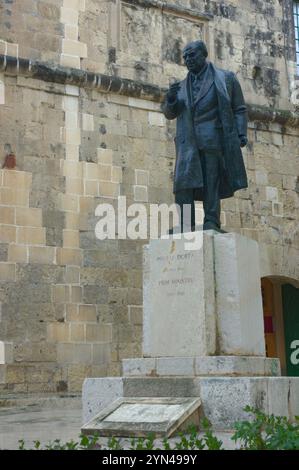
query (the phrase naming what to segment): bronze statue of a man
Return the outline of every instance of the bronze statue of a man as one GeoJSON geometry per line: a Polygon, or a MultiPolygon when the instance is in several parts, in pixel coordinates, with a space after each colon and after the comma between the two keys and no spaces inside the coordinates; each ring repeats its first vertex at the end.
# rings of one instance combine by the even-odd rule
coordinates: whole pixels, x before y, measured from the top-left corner
{"type": "Polygon", "coordinates": [[[207,61],[208,52],[204,41],[195,41],[188,44],[183,51],[183,58],[189,72],[184,80],[171,85],[166,95],[162,108],[164,114],[167,119],[177,119],[177,129],[175,141],[176,147],[176,159],[174,179],[175,202],[181,207],[181,230],[185,231],[183,227],[184,205],[191,205],[191,221],[188,222],[189,230],[195,230],[195,200],[203,201],[204,217],[204,230],[212,229],[220,231],[220,199],[232,197],[235,191],[247,187],[247,178],[242,155],[241,148],[247,144],[247,113],[243,95],[240,85],[234,73],[229,71],[216,68],[212,63],[207,61]]]}

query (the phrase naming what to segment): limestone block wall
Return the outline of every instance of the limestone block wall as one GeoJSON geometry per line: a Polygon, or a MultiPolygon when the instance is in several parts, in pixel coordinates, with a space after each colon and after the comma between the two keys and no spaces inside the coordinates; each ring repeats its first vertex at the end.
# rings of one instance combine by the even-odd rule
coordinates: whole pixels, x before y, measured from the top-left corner
{"type": "MultiPolygon", "coordinates": [[[[242,83],[247,102],[252,105],[265,105],[260,114],[251,112],[248,147],[243,151],[250,185],[222,204],[222,219],[226,229],[236,231],[260,242],[262,256],[261,275],[276,275],[299,279],[299,239],[298,232],[299,198],[298,118],[296,111],[294,68],[290,33],[286,26],[291,17],[285,1],[284,9],[278,0],[269,2],[237,1],[215,2],[173,1],[173,5],[153,4],[148,0],[121,1],[75,0],[14,0],[0,5],[0,76],[0,161],[2,166],[9,148],[16,156],[16,168],[2,168],[0,178],[0,392],[80,392],[85,376],[120,375],[120,359],[141,356],[142,308],[142,246],[146,240],[97,240],[95,236],[95,209],[99,203],[110,202],[117,210],[117,196],[126,196],[127,203],[144,202],[147,209],[151,203],[173,202],[172,181],[175,154],[173,138],[175,134],[174,123],[165,120],[160,111],[161,86],[167,86],[169,78],[185,76],[180,54],[184,42],[201,36],[207,41],[211,57],[217,65],[234,70],[242,83]],[[29,61],[8,61],[7,56],[25,58],[29,61]],[[141,86],[136,80],[153,84],[141,86]]],[[[199,203],[198,210],[199,222],[203,212],[199,203]]]]}
{"type": "Polygon", "coordinates": [[[294,34],[292,14],[292,0],[272,0],[267,2],[248,0],[227,0],[220,2],[209,0],[179,0],[165,1],[143,0],[12,0],[3,2],[0,7],[0,53],[4,51],[9,55],[41,60],[76,68],[167,86],[170,78],[182,78],[185,74],[181,53],[183,46],[189,41],[200,37],[207,42],[211,59],[220,67],[231,69],[237,73],[243,84],[248,101],[285,109],[290,107],[290,95],[295,101],[298,83],[294,76],[296,72],[294,60],[294,34]]]}
{"type": "MultiPolygon", "coordinates": [[[[142,253],[138,242],[117,241],[105,242],[96,239],[94,210],[99,202],[114,202],[123,190],[133,202],[135,192],[140,188],[147,191],[148,186],[146,164],[139,160],[140,171],[135,168],[134,155],[128,152],[127,141],[120,150],[117,145],[121,136],[132,141],[133,121],[119,120],[114,116],[112,101],[119,100],[117,96],[94,96],[76,87],[53,84],[21,77],[5,77],[5,103],[1,108],[1,142],[10,145],[16,156],[17,168],[1,170],[0,209],[1,260],[0,265],[1,325],[0,333],[4,346],[12,352],[2,365],[2,390],[15,392],[38,391],[80,391],[84,377],[91,375],[99,376],[119,374],[120,358],[140,354],[141,336],[141,265],[142,253]],[[104,142],[106,133],[110,147],[104,142]],[[127,132],[127,125],[132,126],[132,131],[127,132]],[[99,132],[108,126],[108,132],[99,132]],[[125,163],[125,159],[131,162],[131,166],[125,163]],[[104,117],[105,108],[110,109],[104,117]]],[[[135,196],[136,200],[142,200],[140,194],[135,196]]],[[[131,112],[127,103],[124,109],[131,112]]]]}

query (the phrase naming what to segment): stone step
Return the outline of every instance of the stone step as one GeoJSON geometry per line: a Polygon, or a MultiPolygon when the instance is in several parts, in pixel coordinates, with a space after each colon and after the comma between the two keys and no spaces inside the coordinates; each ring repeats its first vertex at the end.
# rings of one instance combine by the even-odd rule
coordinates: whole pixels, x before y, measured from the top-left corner
{"type": "Polygon", "coordinates": [[[0,393],[0,408],[20,408],[27,407],[34,408],[57,409],[77,409],[81,407],[81,395],[77,394],[18,394],[0,393]]]}
{"type": "Polygon", "coordinates": [[[131,377],[148,376],[152,377],[159,376],[255,376],[281,376],[280,361],[276,358],[272,358],[248,356],[199,356],[195,357],[168,357],[144,358],[122,359],[122,375],[126,377],[131,377]]]}

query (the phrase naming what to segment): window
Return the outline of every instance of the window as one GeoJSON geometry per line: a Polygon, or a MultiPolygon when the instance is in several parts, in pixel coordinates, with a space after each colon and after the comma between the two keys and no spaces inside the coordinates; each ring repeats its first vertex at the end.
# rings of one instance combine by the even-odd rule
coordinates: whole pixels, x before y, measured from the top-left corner
{"type": "Polygon", "coordinates": [[[294,19],[295,29],[295,35],[296,51],[296,55],[297,71],[298,75],[299,73],[299,1],[294,1],[293,6],[294,19]]]}

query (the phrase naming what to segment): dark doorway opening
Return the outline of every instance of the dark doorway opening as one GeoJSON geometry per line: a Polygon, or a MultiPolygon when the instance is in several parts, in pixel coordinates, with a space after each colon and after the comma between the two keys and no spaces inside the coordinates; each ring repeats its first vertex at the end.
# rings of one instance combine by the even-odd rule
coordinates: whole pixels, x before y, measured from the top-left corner
{"type": "Polygon", "coordinates": [[[299,286],[298,282],[287,278],[273,277],[262,278],[261,284],[263,303],[266,352],[267,357],[277,357],[280,359],[282,375],[293,376],[299,376],[299,286]]]}

